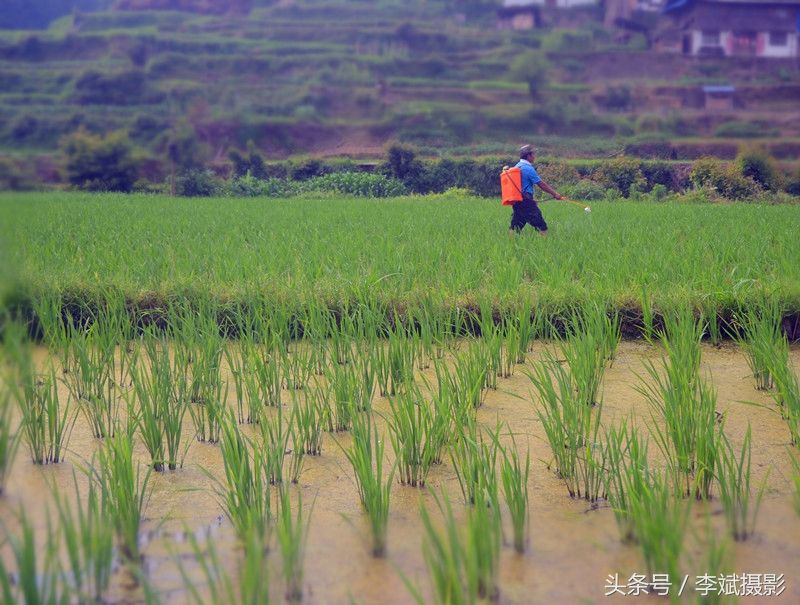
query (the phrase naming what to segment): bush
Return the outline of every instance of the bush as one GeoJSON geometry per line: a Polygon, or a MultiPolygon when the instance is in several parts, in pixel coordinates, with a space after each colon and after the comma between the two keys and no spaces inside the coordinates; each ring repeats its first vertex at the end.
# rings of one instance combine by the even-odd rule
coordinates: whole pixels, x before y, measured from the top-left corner
{"type": "Polygon", "coordinates": [[[766,136],[774,136],[778,133],[773,129],[766,128],[764,124],[756,122],[730,121],[718,126],[715,131],[715,136],[721,137],[740,138],[758,138],[766,136]]]}
{"type": "Polygon", "coordinates": [[[406,190],[402,182],[396,179],[379,174],[372,174],[360,172],[344,172],[340,173],[334,173],[318,177],[305,181],[299,192],[315,191],[332,192],[360,197],[380,198],[404,195],[406,190]]]}
{"type": "Polygon", "coordinates": [[[728,199],[745,199],[756,195],[759,189],[755,182],[749,178],[745,177],[733,166],[725,166],[719,159],[706,157],[696,160],[689,176],[689,180],[695,188],[708,188],[728,199]]]}
{"type": "Polygon", "coordinates": [[[302,181],[332,173],[331,167],[320,160],[315,158],[311,158],[303,160],[298,163],[291,166],[289,172],[291,180],[302,181]]]}
{"type": "Polygon", "coordinates": [[[551,185],[560,186],[577,184],[580,179],[580,175],[577,169],[566,162],[555,160],[540,163],[538,172],[543,179],[551,185]]]}
{"type": "Polygon", "coordinates": [[[412,147],[394,143],[387,148],[385,161],[378,166],[378,172],[383,175],[403,182],[408,190],[414,193],[425,193],[429,180],[424,163],[416,158],[416,153],[412,147]]]}
{"type": "Polygon", "coordinates": [[[8,190],[15,191],[30,190],[36,187],[26,163],[22,162],[14,162],[11,158],[0,157],[0,190],[8,190]]]}
{"type": "Polygon", "coordinates": [[[175,194],[180,196],[191,197],[208,197],[220,194],[222,191],[222,184],[212,171],[205,169],[191,168],[178,174],[175,180],[175,194]]]}
{"type": "Polygon", "coordinates": [[[787,178],[786,192],[793,195],[800,196],[800,169],[796,169],[796,174],[792,177],[787,178]]]}
{"type": "Polygon", "coordinates": [[[776,191],[780,189],[781,184],[780,171],[775,161],[763,148],[757,147],[750,147],[740,151],[735,161],[736,169],[745,177],[751,179],[762,188],[767,190],[776,191]]]}
{"type": "Polygon", "coordinates": [[[631,107],[632,99],[632,95],[629,87],[625,85],[618,86],[607,86],[602,103],[608,110],[624,111],[631,107]]]}
{"type": "Polygon", "coordinates": [[[675,189],[675,176],[672,168],[667,162],[643,162],[641,166],[641,170],[646,182],[645,190],[652,190],[655,186],[660,185],[670,190],[675,189]]]}
{"type": "Polygon", "coordinates": [[[92,191],[114,191],[131,192],[137,177],[137,163],[134,157],[134,149],[125,132],[121,131],[111,133],[102,138],[81,129],[65,139],[62,145],[67,157],[67,173],[69,182],[76,187],[92,191]]]}
{"type": "Polygon", "coordinates": [[[293,182],[284,179],[272,178],[260,179],[249,173],[232,179],[221,186],[221,194],[227,197],[287,197],[295,195],[297,188],[293,182]]]}
{"type": "Polygon", "coordinates": [[[573,185],[569,185],[563,188],[563,192],[571,198],[578,200],[594,201],[606,198],[606,188],[597,182],[587,179],[582,179],[573,185]]]}
{"type": "Polygon", "coordinates": [[[646,183],[641,168],[641,162],[633,158],[630,158],[623,155],[601,164],[593,173],[593,179],[607,188],[613,187],[617,189],[624,197],[628,197],[633,186],[642,191],[646,183]]]}

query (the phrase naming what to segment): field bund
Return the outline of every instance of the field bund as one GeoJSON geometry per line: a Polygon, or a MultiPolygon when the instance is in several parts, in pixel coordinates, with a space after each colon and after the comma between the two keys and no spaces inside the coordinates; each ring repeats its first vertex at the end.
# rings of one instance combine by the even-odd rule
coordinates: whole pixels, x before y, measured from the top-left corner
{"type": "Polygon", "coordinates": [[[124,296],[132,312],[158,316],[170,299],[210,299],[223,305],[246,305],[258,301],[281,307],[300,317],[309,306],[325,306],[338,312],[356,303],[376,304],[402,316],[421,305],[430,310],[493,308],[497,317],[529,304],[533,313],[556,319],[595,300],[622,313],[623,336],[636,336],[673,307],[689,304],[709,318],[713,330],[731,320],[738,309],[775,301],[784,309],[784,328],[791,339],[800,337],[797,319],[800,308],[800,206],[768,206],[741,204],[657,205],[623,202],[596,202],[590,215],[575,206],[548,200],[541,208],[550,226],[549,238],[539,238],[528,227],[521,237],[508,237],[509,209],[492,200],[453,195],[374,200],[322,197],[311,199],[201,199],[68,193],[0,194],[0,282],[6,304],[32,311],[32,300],[41,295],[62,295],[63,304],[77,312],[104,299],[111,290],[124,296]]]}

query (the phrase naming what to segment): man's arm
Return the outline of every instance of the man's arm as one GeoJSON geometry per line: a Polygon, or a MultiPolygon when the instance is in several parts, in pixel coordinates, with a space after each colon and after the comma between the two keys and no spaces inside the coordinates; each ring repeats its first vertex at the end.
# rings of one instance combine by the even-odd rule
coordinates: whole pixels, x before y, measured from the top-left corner
{"type": "Polygon", "coordinates": [[[560,200],[565,199],[565,197],[553,189],[548,183],[543,180],[539,180],[538,186],[547,193],[551,195],[555,199],[560,200]]]}

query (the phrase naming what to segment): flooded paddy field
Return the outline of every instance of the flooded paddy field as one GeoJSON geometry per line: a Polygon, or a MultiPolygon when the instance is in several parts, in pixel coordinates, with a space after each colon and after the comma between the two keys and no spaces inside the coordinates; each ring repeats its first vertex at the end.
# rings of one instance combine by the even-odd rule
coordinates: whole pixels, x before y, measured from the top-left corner
{"type": "MultiPolygon", "coordinates": [[[[508,377],[498,377],[494,388],[485,388],[475,414],[479,435],[497,434],[501,452],[516,451],[522,459],[530,453],[530,472],[524,486],[529,498],[529,525],[523,553],[513,549],[509,507],[500,488],[497,502],[502,530],[493,600],[510,604],[539,603],[668,602],[657,595],[611,595],[611,576],[626,586],[635,574],[650,575],[640,544],[622,542],[610,497],[601,494],[595,501],[569,496],[565,481],[554,469],[554,455],[540,416],[546,406],[528,373],[560,353],[557,344],[536,343],[508,377]]],[[[737,456],[751,430],[751,507],[763,484],[763,492],[752,535],[738,541],[731,539],[717,485],[712,485],[710,499],[676,498],[687,516],[677,568],[688,580],[681,602],[800,602],[800,517],[797,510],[792,459],[799,455],[771,392],[757,389],[744,352],[733,345],[701,345],[699,374],[716,392],[715,412],[720,426],[737,456]],[[759,574],[761,592],[769,588],[769,573],[783,579],[781,596],[719,596],[717,601],[702,598],[696,587],[700,575],[759,574]],[[725,556],[714,566],[709,558],[709,535],[713,535],[725,556]]],[[[449,502],[456,529],[465,530],[472,505],[465,504],[451,438],[445,445],[439,462],[431,465],[423,488],[400,484],[397,473],[390,484],[385,557],[373,557],[369,517],[359,499],[359,485],[347,453],[353,446],[352,430],[323,431],[321,455],[305,455],[296,485],[285,479],[295,513],[301,501],[303,523],[308,523],[300,585],[303,603],[401,604],[414,602],[409,583],[425,603],[438,602],[425,553],[431,538],[420,511],[428,509],[435,529],[445,526],[437,500],[449,502]]],[[[103,603],[164,603],[211,602],[213,578],[203,569],[210,548],[216,555],[213,566],[222,575],[229,574],[238,600],[238,578],[246,573],[241,536],[226,509],[219,481],[227,474],[221,444],[198,442],[196,426],[187,412],[182,423],[181,462],[175,471],[150,472],[138,535],[139,556],[128,561],[117,544],[114,548],[114,563],[103,603]]],[[[79,412],[67,444],[63,463],[43,465],[33,464],[23,441],[9,473],[0,505],[3,532],[19,532],[19,511],[24,511],[42,554],[48,522],[55,523],[53,490],[74,501],[75,483],[84,499],[89,485],[83,467],[98,466],[102,440],[95,438],[86,414],[79,412]]],[[[602,404],[602,431],[626,422],[651,443],[647,455],[652,469],[668,468],[654,428],[663,421],[640,387],[649,380],[647,362],[658,366],[665,354],[663,347],[639,342],[621,342],[604,372],[596,400],[602,404]]],[[[275,602],[284,602],[287,587],[276,527],[278,485],[267,485],[273,507],[266,545],[269,549],[257,584],[275,602]]],[[[394,416],[390,400],[375,388],[369,413],[385,446],[384,479],[397,460],[386,422],[394,416]]],[[[312,384],[330,379],[310,371],[303,389],[280,389],[281,415],[317,396],[312,384]]],[[[437,373],[433,364],[412,372],[426,405],[436,398],[437,373]]],[[[144,474],[153,462],[137,428],[132,435],[134,465],[144,474]]],[[[238,405],[230,364],[222,362],[219,370],[225,393],[225,406],[233,412],[238,405]]],[[[453,371],[455,359],[476,345],[462,341],[442,358],[441,365],[453,371]]],[[[37,369],[61,363],[41,346],[32,353],[37,369]]],[[[129,385],[118,386],[120,427],[127,422],[126,402],[133,388],[129,385]]],[[[261,426],[244,423],[237,430],[259,448],[261,426]]],[[[7,542],[1,546],[5,566],[14,570],[13,551],[7,542]]],[[[57,383],[61,402],[72,398],[65,380],[57,383]]],[[[791,348],[789,363],[800,368],[800,350],[791,348]]],[[[266,418],[276,419],[279,407],[266,407],[266,418]]],[[[61,546],[62,571],[71,568],[61,546]]],[[[675,591],[683,578],[670,578],[675,591]]],[[[301,356],[302,345],[294,345],[294,355],[301,356]]],[[[292,458],[290,442],[283,457],[292,458]]],[[[500,469],[502,453],[492,463],[500,469]]]]}

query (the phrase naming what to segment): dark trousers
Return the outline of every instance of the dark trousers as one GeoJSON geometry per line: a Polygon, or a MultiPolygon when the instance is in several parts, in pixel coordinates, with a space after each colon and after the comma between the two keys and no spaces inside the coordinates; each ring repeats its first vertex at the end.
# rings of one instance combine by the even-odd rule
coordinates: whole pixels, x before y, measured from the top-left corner
{"type": "Polygon", "coordinates": [[[526,224],[529,224],[538,231],[547,231],[548,227],[536,202],[532,197],[525,195],[523,200],[512,205],[512,215],[510,229],[518,232],[522,230],[526,224]]]}

